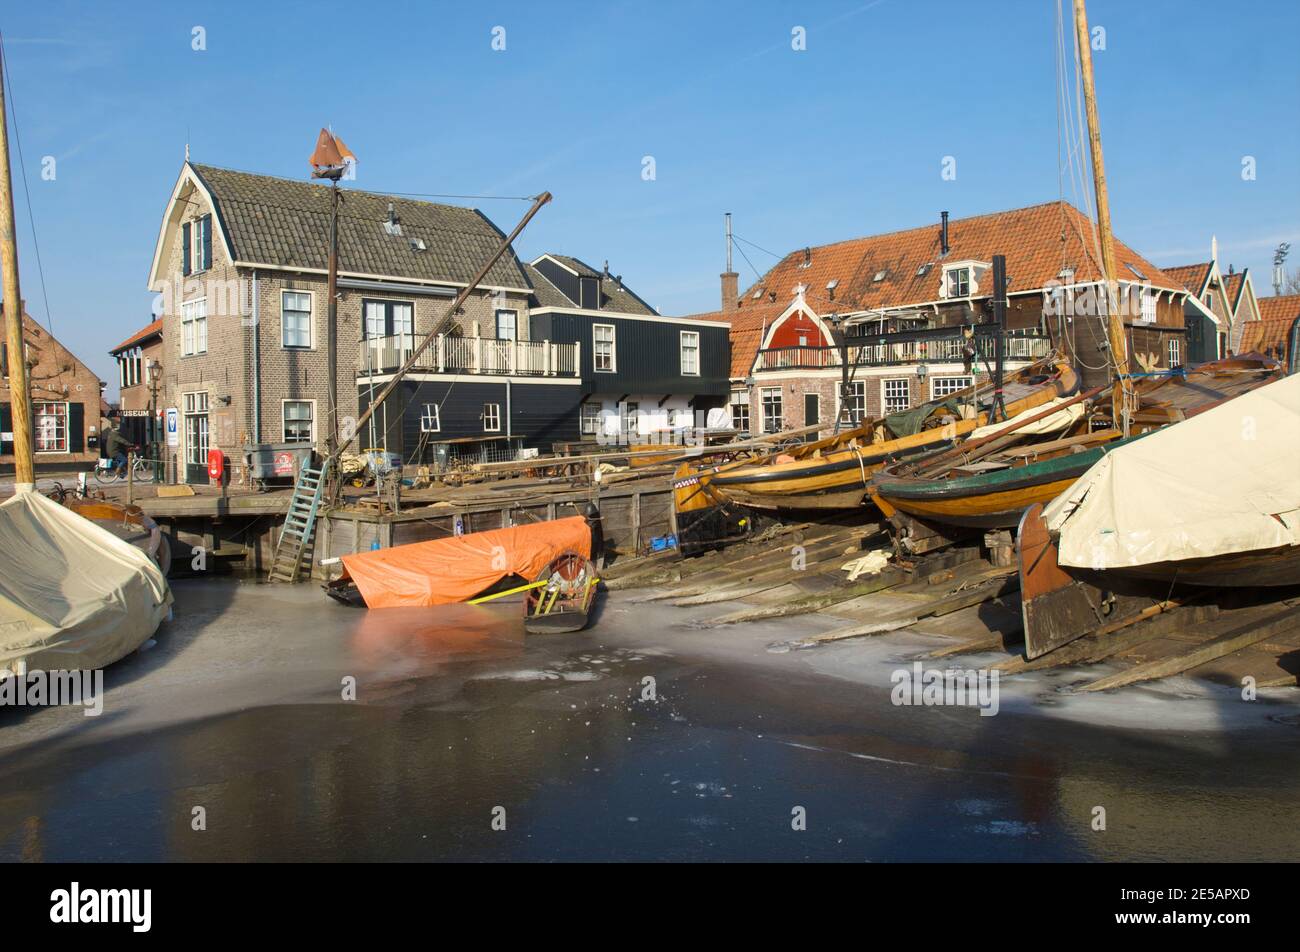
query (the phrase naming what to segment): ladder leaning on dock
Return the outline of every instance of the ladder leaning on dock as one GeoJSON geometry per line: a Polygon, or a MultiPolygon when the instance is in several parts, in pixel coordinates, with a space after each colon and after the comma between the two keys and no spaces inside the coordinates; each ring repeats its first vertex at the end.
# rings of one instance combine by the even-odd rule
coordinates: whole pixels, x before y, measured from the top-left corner
{"type": "Polygon", "coordinates": [[[305,554],[311,546],[314,533],[316,518],[330,462],[327,458],[317,470],[304,464],[300,470],[283,526],[277,540],[268,576],[268,580],[293,582],[297,580],[305,554]]]}

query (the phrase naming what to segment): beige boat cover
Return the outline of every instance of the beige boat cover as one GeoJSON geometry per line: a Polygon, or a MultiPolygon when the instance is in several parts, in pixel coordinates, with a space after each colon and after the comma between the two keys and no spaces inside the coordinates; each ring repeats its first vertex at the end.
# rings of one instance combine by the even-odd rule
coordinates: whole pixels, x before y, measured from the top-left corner
{"type": "Polygon", "coordinates": [[[1081,418],[1084,412],[1084,406],[1078,402],[1052,413],[1035,422],[1016,428],[1017,421],[1026,419],[1046,412],[1052,408],[1068,402],[1074,398],[1066,396],[1056,398],[1039,406],[1031,408],[1009,419],[977,428],[969,434],[968,441],[995,435],[1005,430],[1012,430],[1021,435],[1043,435],[1064,431],[1081,418]]]}
{"type": "Polygon", "coordinates": [[[1064,565],[1099,570],[1215,556],[1300,544],[1300,375],[1292,375],[1243,395],[1179,423],[1112,450],[1044,509],[1048,529],[1059,534],[1059,562],[1064,565]]]}
{"type": "Polygon", "coordinates": [[[135,650],[155,632],[174,601],[165,577],[145,553],[92,522],[34,491],[15,495],[0,505],[0,669],[16,670],[20,661],[32,670],[84,670],[100,668],[135,650]]]}

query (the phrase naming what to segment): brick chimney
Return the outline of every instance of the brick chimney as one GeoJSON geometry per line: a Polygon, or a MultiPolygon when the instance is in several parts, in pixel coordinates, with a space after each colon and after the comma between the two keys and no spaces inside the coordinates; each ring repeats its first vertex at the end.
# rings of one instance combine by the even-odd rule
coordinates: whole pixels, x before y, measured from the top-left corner
{"type": "Polygon", "coordinates": [[[738,273],[734,271],[729,271],[721,273],[721,299],[723,312],[732,312],[737,309],[738,289],[738,273]]]}

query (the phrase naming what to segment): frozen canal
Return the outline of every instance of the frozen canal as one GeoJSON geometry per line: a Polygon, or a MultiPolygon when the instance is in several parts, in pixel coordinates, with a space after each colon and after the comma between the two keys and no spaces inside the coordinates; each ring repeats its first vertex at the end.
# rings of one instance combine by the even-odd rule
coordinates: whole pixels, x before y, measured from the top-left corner
{"type": "MultiPolygon", "coordinates": [[[[892,705],[890,676],[936,639],[901,633],[782,654],[766,647],[797,632],[781,621],[707,630],[690,623],[719,611],[640,603],[636,592],[608,595],[596,626],[580,634],[523,639],[516,605],[366,612],[332,604],[315,585],[269,586],[227,580],[176,583],[176,619],[161,629],[156,646],[109,669],[104,713],[86,718],[79,709],[0,710],[0,858],[7,860],[801,860],[1300,859],[1300,709],[1295,689],[1271,689],[1249,703],[1237,691],[1180,680],[1114,694],[1067,697],[1058,690],[1077,673],[1005,680],[997,716],[981,717],[974,707],[913,707],[892,705]],[[355,678],[356,701],[342,698],[344,679],[355,678]]],[[[843,621],[816,617],[800,619],[798,633],[830,629],[843,621]]]]}

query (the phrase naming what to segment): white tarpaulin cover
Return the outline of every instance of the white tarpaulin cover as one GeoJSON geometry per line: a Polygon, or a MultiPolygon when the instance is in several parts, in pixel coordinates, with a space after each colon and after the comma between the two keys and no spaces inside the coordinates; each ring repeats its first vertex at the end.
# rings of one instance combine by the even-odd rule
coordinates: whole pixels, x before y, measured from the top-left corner
{"type": "Polygon", "coordinates": [[[972,440],[994,435],[1005,430],[1025,435],[1040,435],[1049,434],[1065,430],[1084,415],[1083,403],[1077,402],[1070,406],[1052,413],[1033,423],[1017,428],[1017,422],[1049,411],[1053,407],[1068,402],[1073,397],[1058,397],[1048,402],[1025,411],[1010,419],[977,428],[969,434],[968,439],[972,440]]]}
{"type": "Polygon", "coordinates": [[[33,491],[15,495],[0,505],[0,667],[15,670],[19,660],[34,670],[85,670],[103,667],[136,649],[152,635],[168,612],[173,599],[164,575],[145,553],[76,513],[33,491]]]}
{"type": "Polygon", "coordinates": [[[1127,445],[1112,449],[1043,511],[1049,530],[1059,533],[1059,563],[1098,570],[1214,556],[1300,544],[1300,375],[1291,375],[1127,445]]]}

